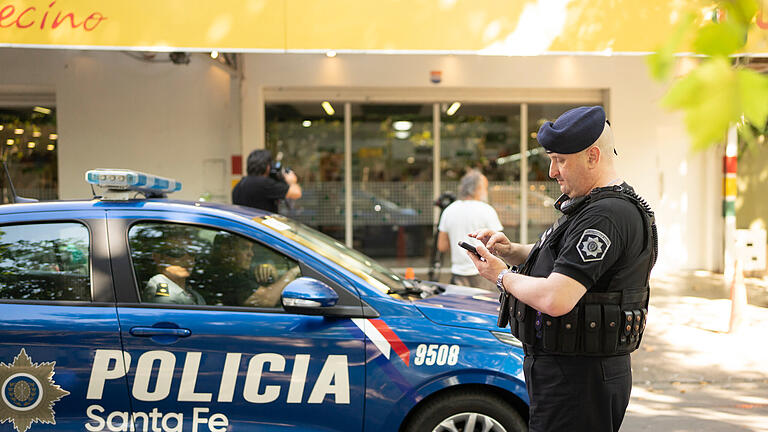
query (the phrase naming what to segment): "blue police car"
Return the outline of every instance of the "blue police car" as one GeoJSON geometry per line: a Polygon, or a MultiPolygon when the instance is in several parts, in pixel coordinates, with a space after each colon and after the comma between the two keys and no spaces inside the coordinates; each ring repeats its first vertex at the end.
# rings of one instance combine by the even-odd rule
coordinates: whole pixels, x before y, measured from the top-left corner
{"type": "Polygon", "coordinates": [[[177,182],[132,171],[96,169],[85,177],[104,193],[91,201],[7,204],[0,207],[0,430],[23,432],[39,430],[92,431],[280,431],[292,429],[330,431],[525,431],[528,399],[522,372],[522,348],[508,332],[496,327],[497,298],[487,291],[403,279],[369,258],[320,233],[284,217],[240,207],[152,198],[181,188],[177,182]]]}

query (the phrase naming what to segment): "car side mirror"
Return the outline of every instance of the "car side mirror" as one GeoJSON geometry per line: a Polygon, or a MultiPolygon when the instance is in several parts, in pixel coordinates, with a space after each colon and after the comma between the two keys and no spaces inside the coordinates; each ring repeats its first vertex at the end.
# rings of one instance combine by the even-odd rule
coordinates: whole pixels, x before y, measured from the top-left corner
{"type": "Polygon", "coordinates": [[[289,312],[304,314],[323,314],[323,309],[327,308],[331,308],[337,304],[339,297],[337,293],[326,284],[318,280],[308,277],[301,277],[292,281],[284,287],[281,298],[284,309],[289,312]]]}

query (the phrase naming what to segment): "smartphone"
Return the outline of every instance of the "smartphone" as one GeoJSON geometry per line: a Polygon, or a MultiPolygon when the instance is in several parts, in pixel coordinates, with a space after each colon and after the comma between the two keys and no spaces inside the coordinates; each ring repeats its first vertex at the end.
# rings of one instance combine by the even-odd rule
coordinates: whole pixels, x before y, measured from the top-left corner
{"type": "Polygon", "coordinates": [[[463,241],[459,241],[458,244],[461,247],[475,254],[478,258],[482,258],[478,252],[477,253],[476,247],[468,243],[463,241]]]}

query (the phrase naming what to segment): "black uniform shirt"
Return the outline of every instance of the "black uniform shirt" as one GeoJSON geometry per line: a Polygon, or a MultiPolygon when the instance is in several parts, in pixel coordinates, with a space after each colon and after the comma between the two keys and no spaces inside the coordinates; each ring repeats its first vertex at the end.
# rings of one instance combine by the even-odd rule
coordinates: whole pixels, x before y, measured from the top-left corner
{"type": "Polygon", "coordinates": [[[278,210],[278,200],[283,199],[288,191],[289,185],[285,182],[278,181],[268,176],[247,176],[242,178],[234,188],[232,192],[232,200],[233,204],[246,206],[265,210],[276,214],[278,210]]]}
{"type": "MultiPolygon", "coordinates": [[[[547,240],[536,257],[528,274],[535,277],[548,277],[553,271],[568,276],[582,284],[589,291],[606,291],[611,284],[613,277],[621,270],[634,269],[640,262],[636,259],[642,254],[645,231],[643,220],[637,207],[627,200],[616,197],[608,197],[588,203],[584,209],[578,210],[562,227],[565,231],[547,240]]],[[[641,270],[647,270],[647,262],[641,270]]],[[[625,183],[622,187],[631,188],[625,183]]]]}
{"type": "Polygon", "coordinates": [[[613,276],[619,273],[622,269],[634,267],[638,257],[642,254],[645,231],[643,219],[635,205],[625,199],[610,197],[591,202],[568,223],[565,232],[558,242],[555,261],[551,271],[566,275],[579,282],[589,291],[606,291],[611,284],[613,276]]]}

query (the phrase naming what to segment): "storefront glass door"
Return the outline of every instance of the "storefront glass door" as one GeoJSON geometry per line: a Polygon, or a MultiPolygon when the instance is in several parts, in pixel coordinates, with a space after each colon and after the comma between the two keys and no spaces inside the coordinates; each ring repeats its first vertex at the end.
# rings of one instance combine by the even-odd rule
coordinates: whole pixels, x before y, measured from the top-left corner
{"type": "Polygon", "coordinates": [[[282,164],[296,171],[305,194],[299,201],[283,203],[280,212],[342,241],[350,241],[345,231],[349,222],[351,229],[351,246],[393,268],[414,267],[423,271],[427,268],[434,244],[434,232],[440,208],[435,205],[436,191],[457,193],[459,180],[468,168],[480,169],[489,179],[488,202],[496,209],[507,236],[514,241],[535,242],[539,235],[557,219],[559,213],[551,206],[560,194],[558,184],[548,177],[549,159],[536,140],[538,129],[544,122],[554,120],[562,113],[581,104],[480,104],[466,103],[450,109],[453,103],[429,103],[397,104],[350,102],[349,118],[345,119],[345,102],[327,101],[334,109],[323,108],[321,101],[266,104],[266,147],[275,155],[282,155],[282,164]],[[349,179],[344,171],[346,150],[351,154],[349,179]],[[351,217],[347,217],[347,196],[351,202],[351,217]],[[346,194],[346,180],[351,184],[352,194],[346,194]],[[349,123],[349,136],[345,138],[345,121],[349,123]],[[435,154],[439,154],[439,164],[434,163],[435,154]],[[435,122],[440,126],[435,137],[435,122]],[[344,148],[348,137],[349,149],[344,148]]]}
{"type": "Polygon", "coordinates": [[[441,191],[458,194],[459,179],[470,169],[479,169],[489,180],[488,201],[495,209],[509,239],[518,239],[520,230],[520,104],[514,104],[462,104],[456,109],[454,104],[444,104],[441,110],[441,191]]]}
{"type": "MultiPolygon", "coordinates": [[[[58,169],[57,158],[58,140],[56,118],[56,111],[54,107],[30,106],[28,107],[0,107],[0,159],[6,162],[16,192],[19,196],[44,200],[58,200],[58,169]]],[[[3,179],[2,202],[6,202],[9,196],[7,182],[3,172],[3,179]]]]}
{"type": "Polygon", "coordinates": [[[432,206],[433,152],[434,146],[432,104],[404,104],[400,105],[372,104],[352,104],[351,132],[352,152],[353,210],[353,246],[367,255],[377,258],[387,258],[389,263],[395,266],[408,265],[408,260],[415,257],[425,257],[431,241],[433,217],[432,206]]]}
{"type": "MultiPolygon", "coordinates": [[[[283,166],[295,170],[304,194],[300,200],[282,202],[280,206],[280,213],[313,227],[339,240],[344,241],[344,134],[343,115],[334,111],[331,115],[323,108],[320,102],[304,102],[306,103],[267,104],[265,112],[266,120],[266,148],[272,152],[273,158],[281,157],[283,166]]],[[[333,102],[329,101],[330,107],[334,106],[333,102]]]]}

